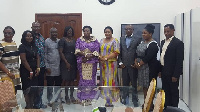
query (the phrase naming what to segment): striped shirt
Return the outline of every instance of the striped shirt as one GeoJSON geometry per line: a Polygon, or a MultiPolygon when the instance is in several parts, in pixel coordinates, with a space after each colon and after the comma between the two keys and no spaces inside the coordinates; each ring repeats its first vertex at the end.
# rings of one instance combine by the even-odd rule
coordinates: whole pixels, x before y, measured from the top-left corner
{"type": "MultiPolygon", "coordinates": [[[[10,72],[15,74],[19,74],[19,53],[16,43],[14,41],[10,43],[4,41],[0,41],[0,57],[1,61],[10,72]]],[[[0,69],[0,78],[3,75],[8,75],[6,74],[2,71],[0,69]]]]}

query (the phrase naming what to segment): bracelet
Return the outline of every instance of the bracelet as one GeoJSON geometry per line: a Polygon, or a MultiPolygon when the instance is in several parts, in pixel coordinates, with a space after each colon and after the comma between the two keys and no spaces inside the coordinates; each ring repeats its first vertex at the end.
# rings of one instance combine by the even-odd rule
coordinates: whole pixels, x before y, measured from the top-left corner
{"type": "Polygon", "coordinates": [[[30,72],[30,76],[34,75],[33,74],[33,72],[30,72]]]}
{"type": "Polygon", "coordinates": [[[96,51],[95,50],[92,54],[95,56],[99,56],[99,53],[96,51]]]}
{"type": "Polygon", "coordinates": [[[87,57],[88,53],[85,53],[85,57],[87,57]]]}
{"type": "Polygon", "coordinates": [[[40,68],[38,68],[36,69],[40,71],[40,68]]]}
{"type": "Polygon", "coordinates": [[[7,75],[10,74],[10,70],[7,74],[6,72],[7,75]]]}
{"type": "Polygon", "coordinates": [[[109,58],[105,58],[106,62],[108,59],[109,58]]]}

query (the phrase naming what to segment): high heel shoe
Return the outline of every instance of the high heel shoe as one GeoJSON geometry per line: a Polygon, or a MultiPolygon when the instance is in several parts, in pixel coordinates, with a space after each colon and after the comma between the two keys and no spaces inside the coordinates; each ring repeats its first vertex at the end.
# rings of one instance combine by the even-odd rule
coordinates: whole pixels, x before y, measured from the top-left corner
{"type": "Polygon", "coordinates": [[[69,97],[65,97],[66,104],[70,105],[71,102],[70,101],[69,97]]]}

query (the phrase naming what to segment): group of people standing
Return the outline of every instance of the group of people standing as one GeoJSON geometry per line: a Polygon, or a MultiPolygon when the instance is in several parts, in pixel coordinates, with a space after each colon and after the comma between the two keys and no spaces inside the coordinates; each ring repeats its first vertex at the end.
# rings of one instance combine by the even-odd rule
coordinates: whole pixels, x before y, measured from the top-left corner
{"type": "MultiPolygon", "coordinates": [[[[143,30],[142,37],[133,37],[134,26],[128,24],[125,28],[126,35],[118,40],[112,36],[114,30],[109,26],[105,27],[104,31],[105,37],[99,41],[93,36],[91,36],[92,32],[92,28],[89,26],[84,26],[82,30],[84,35],[76,40],[74,37],[74,29],[70,26],[65,27],[63,38],[58,39],[57,35],[58,33],[56,28],[50,28],[50,38],[44,39],[40,33],[40,23],[34,22],[32,25],[32,31],[26,30],[22,35],[21,44],[19,47],[19,53],[15,56],[20,56],[21,61],[20,70],[20,74],[22,83],[22,87],[26,103],[26,108],[43,108],[42,100],[43,88],[37,89],[36,93],[29,91],[34,91],[34,88],[30,89],[31,86],[44,86],[44,75],[46,71],[47,86],[66,86],[65,91],[65,99],[67,104],[74,103],[78,103],[73,94],[77,72],[80,74],[79,86],[96,86],[96,80],[97,64],[99,63],[101,77],[100,80],[100,86],[118,86],[117,73],[118,67],[122,69],[122,78],[123,86],[129,86],[130,82],[133,88],[132,93],[132,101],[134,106],[138,106],[137,84],[143,87],[144,97],[146,97],[149,84],[153,78],[157,79],[158,73],[162,78],[163,88],[166,94],[166,106],[178,106],[178,85],[179,77],[182,73],[183,53],[183,42],[174,37],[174,27],[171,23],[164,26],[164,32],[166,39],[161,42],[161,50],[156,42],[152,37],[155,27],[151,24],[147,24],[143,30]],[[161,56],[160,60],[157,60],[157,56],[159,52],[159,48],[161,52],[161,56]],[[68,90],[70,90],[70,95],[68,95],[68,90]],[[67,87],[71,86],[70,89],[67,87]]],[[[4,41],[10,38],[11,39],[8,43],[13,43],[12,38],[14,34],[12,26],[4,29],[4,41]],[[11,31],[9,35],[6,31],[8,29],[11,31]]],[[[129,96],[129,91],[123,90],[122,103],[125,104],[127,103],[125,99],[129,96]]],[[[10,78],[14,78],[12,73],[0,63],[2,69],[10,78]]],[[[49,102],[51,101],[53,88],[47,88],[47,98],[49,102]]],[[[106,106],[112,106],[112,100],[106,100],[106,106]]],[[[1,51],[5,51],[4,47],[1,51]]],[[[78,93],[77,96],[79,98],[78,93]]]]}
{"type": "MultiPolygon", "coordinates": [[[[159,47],[156,41],[152,37],[155,27],[151,24],[147,24],[143,30],[142,35],[143,39],[139,37],[133,37],[133,26],[129,25],[125,27],[126,32],[125,36],[120,38],[120,53],[118,57],[119,67],[122,68],[122,74],[123,86],[129,86],[130,81],[133,87],[132,99],[134,106],[138,106],[137,99],[137,81],[139,86],[143,87],[144,99],[145,99],[150,82],[154,77],[156,80],[158,75],[162,81],[162,88],[165,92],[165,107],[170,106],[178,107],[179,99],[179,78],[181,74],[182,76],[183,70],[184,48],[183,42],[174,36],[175,29],[173,24],[166,24],[164,27],[164,34],[167,38],[161,41],[161,46],[159,47]],[[157,58],[160,57],[160,59],[157,58]]],[[[127,103],[125,99],[129,94],[125,91],[123,95],[123,99],[122,103],[126,104],[127,103]]]]}

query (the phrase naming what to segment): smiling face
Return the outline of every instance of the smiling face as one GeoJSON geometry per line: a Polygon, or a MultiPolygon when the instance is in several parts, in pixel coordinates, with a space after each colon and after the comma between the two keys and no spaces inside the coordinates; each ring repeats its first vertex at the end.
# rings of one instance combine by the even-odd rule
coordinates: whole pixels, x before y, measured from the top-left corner
{"type": "Polygon", "coordinates": [[[27,32],[27,34],[25,38],[28,43],[31,43],[33,39],[33,38],[32,34],[29,32],[27,32]]]}
{"type": "Polygon", "coordinates": [[[50,31],[51,38],[52,38],[56,39],[58,34],[58,33],[56,28],[52,28],[50,31]]]}
{"type": "Polygon", "coordinates": [[[131,36],[133,33],[133,29],[132,25],[127,25],[125,28],[126,34],[127,36],[131,36]]]}
{"type": "Polygon", "coordinates": [[[83,31],[84,35],[84,37],[90,37],[90,35],[91,33],[89,28],[85,28],[83,31]]]}
{"type": "Polygon", "coordinates": [[[41,29],[40,24],[41,23],[35,22],[33,23],[32,24],[32,28],[31,26],[33,33],[38,34],[40,33],[40,27],[41,29]]]}
{"type": "Polygon", "coordinates": [[[67,37],[72,37],[73,33],[72,35],[72,29],[70,28],[67,32],[67,37]]]}
{"type": "Polygon", "coordinates": [[[3,31],[4,35],[5,38],[4,38],[6,42],[8,42],[12,41],[12,39],[14,35],[14,34],[12,30],[13,29],[7,28],[9,29],[6,29],[3,31]]]}
{"type": "Polygon", "coordinates": [[[107,28],[107,30],[106,28],[104,33],[106,38],[112,38],[112,31],[111,30],[107,28]]]}
{"type": "Polygon", "coordinates": [[[174,36],[174,32],[175,30],[174,29],[170,29],[169,25],[168,27],[165,27],[164,29],[164,33],[167,39],[172,38],[170,37],[174,36]]]}
{"type": "Polygon", "coordinates": [[[152,38],[152,34],[150,33],[145,29],[144,28],[142,35],[142,36],[144,40],[148,40],[152,38]]]}

